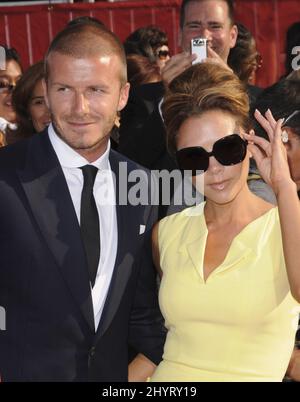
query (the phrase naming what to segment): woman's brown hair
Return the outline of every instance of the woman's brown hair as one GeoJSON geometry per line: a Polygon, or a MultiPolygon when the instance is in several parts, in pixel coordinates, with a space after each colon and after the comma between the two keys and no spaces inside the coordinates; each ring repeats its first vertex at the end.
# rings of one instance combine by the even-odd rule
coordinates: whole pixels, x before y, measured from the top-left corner
{"type": "Polygon", "coordinates": [[[227,69],[215,64],[206,63],[203,63],[192,66],[172,81],[166,93],[162,107],[162,112],[167,134],[167,147],[171,153],[176,153],[176,139],[179,128],[188,117],[200,115],[206,111],[215,110],[221,110],[229,113],[235,117],[237,125],[246,130],[250,129],[249,110],[249,99],[245,87],[237,77],[237,76],[227,69]]]}
{"type": "Polygon", "coordinates": [[[17,115],[17,122],[18,128],[14,130],[9,129],[7,133],[7,143],[11,144],[21,139],[30,137],[36,132],[33,126],[31,118],[29,111],[29,107],[33,92],[35,87],[38,82],[44,78],[44,63],[45,62],[41,61],[34,64],[27,69],[18,82],[14,91],[12,95],[12,103],[17,115]]]}
{"type": "Polygon", "coordinates": [[[148,58],[140,55],[136,55],[132,54],[127,56],[127,70],[128,80],[132,86],[136,86],[141,85],[152,82],[156,82],[161,81],[161,76],[159,66],[155,63],[151,62],[148,58]]]}

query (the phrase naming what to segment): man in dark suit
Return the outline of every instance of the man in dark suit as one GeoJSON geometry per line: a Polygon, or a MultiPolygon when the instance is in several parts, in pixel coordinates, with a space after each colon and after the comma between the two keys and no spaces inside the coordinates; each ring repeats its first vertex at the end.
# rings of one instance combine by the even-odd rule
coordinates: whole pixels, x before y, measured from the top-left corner
{"type": "Polygon", "coordinates": [[[148,243],[151,227],[156,219],[156,210],[150,206],[124,205],[124,194],[119,194],[118,189],[122,187],[119,168],[125,164],[129,173],[139,167],[110,149],[109,136],[117,114],[126,104],[129,86],[126,82],[126,62],[122,46],[114,35],[104,27],[86,25],[64,28],[53,40],[46,56],[45,96],[52,115],[52,123],[46,131],[30,139],[2,149],[0,155],[0,305],[6,312],[6,329],[0,331],[0,373],[2,381],[121,381],[146,379],[161,359],[164,337],[162,319],[158,307],[154,273],[148,243]],[[137,355],[128,368],[128,347],[134,350],[137,355]]]}

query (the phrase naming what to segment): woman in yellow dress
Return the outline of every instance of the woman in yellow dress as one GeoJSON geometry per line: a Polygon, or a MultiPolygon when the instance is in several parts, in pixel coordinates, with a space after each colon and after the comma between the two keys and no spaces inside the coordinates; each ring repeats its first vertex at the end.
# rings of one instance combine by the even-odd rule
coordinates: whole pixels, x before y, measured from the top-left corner
{"type": "Polygon", "coordinates": [[[205,63],[194,66],[173,80],[166,95],[162,109],[168,137],[168,148],[175,153],[179,166],[183,170],[192,170],[193,180],[203,177],[206,202],[163,219],[153,228],[153,253],[156,264],[162,275],[159,298],[161,310],[168,330],[163,359],[152,376],[150,381],[281,381],[285,373],[293,348],[298,319],[300,294],[300,207],[295,184],[291,179],[285,150],[282,140],[282,120],[275,121],[270,111],[263,116],[256,110],[255,117],[269,135],[269,141],[256,136],[250,129],[248,118],[249,105],[247,96],[243,86],[235,75],[219,66],[205,63]],[[272,187],[277,199],[278,207],[273,206],[249,191],[247,179],[250,157],[254,157],[262,177],[272,187]]]}

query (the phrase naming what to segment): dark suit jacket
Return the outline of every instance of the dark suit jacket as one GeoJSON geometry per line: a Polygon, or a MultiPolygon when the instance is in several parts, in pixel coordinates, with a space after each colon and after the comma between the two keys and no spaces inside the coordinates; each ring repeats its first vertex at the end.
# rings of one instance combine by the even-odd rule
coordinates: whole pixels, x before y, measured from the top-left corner
{"type": "MultiPolygon", "coordinates": [[[[164,341],[164,333],[161,316],[158,307],[155,283],[155,274],[147,246],[151,227],[156,218],[156,210],[150,206],[117,206],[118,238],[118,249],[113,276],[99,326],[95,335],[92,302],[86,261],[79,226],[63,172],[46,132],[0,150],[0,305],[6,309],[6,331],[0,331],[0,370],[2,381],[127,381],[128,346],[144,354],[156,363],[160,362],[164,341]],[[140,225],[147,225],[144,235],[139,234],[140,225]]],[[[110,162],[118,183],[118,162],[127,160],[114,151],[110,151],[110,162]]],[[[128,160],[128,172],[138,167],[128,160]]]]}

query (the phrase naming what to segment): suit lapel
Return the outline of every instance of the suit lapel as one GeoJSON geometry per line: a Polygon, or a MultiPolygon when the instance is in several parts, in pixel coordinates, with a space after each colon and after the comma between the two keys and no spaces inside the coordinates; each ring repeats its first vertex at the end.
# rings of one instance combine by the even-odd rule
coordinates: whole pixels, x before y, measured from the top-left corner
{"type": "Polygon", "coordinates": [[[118,244],[116,260],[112,279],[97,333],[97,339],[102,336],[110,324],[115,314],[120,303],[130,276],[132,271],[132,267],[134,259],[132,255],[129,251],[130,250],[129,245],[130,240],[126,234],[126,228],[132,227],[132,218],[126,205],[119,205],[119,196],[118,192],[119,186],[119,160],[115,153],[112,151],[110,155],[110,162],[111,168],[115,176],[116,210],[117,215],[118,235],[118,244]]]}
{"type": "Polygon", "coordinates": [[[45,241],[60,269],[65,280],[91,329],[94,331],[94,322],[92,301],[85,256],[80,235],[80,230],[76,215],[66,182],[62,170],[55,153],[49,140],[48,135],[45,133],[37,136],[31,140],[24,168],[18,170],[17,172],[31,208],[34,217],[45,241]]]}

